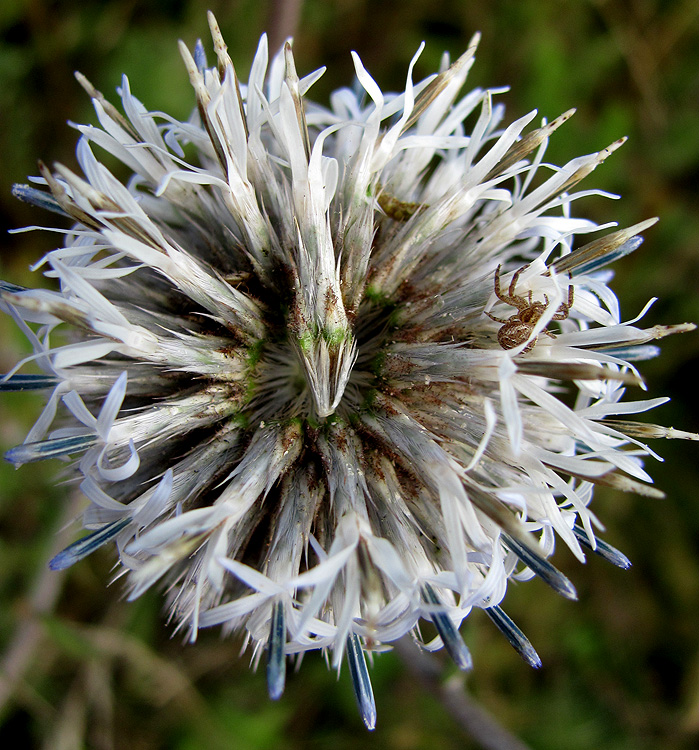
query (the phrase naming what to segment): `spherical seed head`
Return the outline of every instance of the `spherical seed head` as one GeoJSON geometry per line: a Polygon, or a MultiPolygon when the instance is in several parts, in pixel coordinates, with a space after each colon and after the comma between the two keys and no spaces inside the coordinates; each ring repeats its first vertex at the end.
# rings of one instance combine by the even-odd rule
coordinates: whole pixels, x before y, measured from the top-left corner
{"type": "Polygon", "coordinates": [[[575,598],[573,585],[546,560],[558,536],[582,559],[579,539],[596,549],[589,503],[595,482],[636,490],[649,480],[640,457],[653,452],[609,416],[644,411],[664,399],[619,403],[626,382],[639,382],[632,361],[656,354],[647,342],[675,329],[645,331],[623,322],[601,266],[638,246],[637,226],[576,247],[597,225],[571,216],[572,188],[616,147],[576,159],[540,178],[537,172],[550,134],[569,116],[525,133],[534,112],[503,129],[489,90],[460,95],[475,49],[427,80],[413,84],[411,62],[404,93],[385,96],[354,54],[362,95],[343,88],[323,108],[306,97],[322,70],[299,79],[289,44],[269,64],[265,37],[261,40],[247,85],[239,84],[217,26],[212,22],[219,65],[208,68],[201,47],[193,54],[180,45],[198,107],[185,123],[147,111],[123,80],[121,113],[84,80],[102,128],[80,127],[81,178],[60,165],[42,171],[49,191],[19,186],[17,196],[72,219],[65,243],[37,264],[60,281],[60,291],[30,290],[3,283],[2,304],[28,334],[43,375],[7,374],[2,389],[49,388],[48,405],[24,443],[7,454],[14,464],[67,455],[90,503],[81,520],[89,532],[51,562],[64,569],[107,542],[115,542],[133,599],[156,582],[166,590],[174,620],[195,639],[200,628],[216,625],[247,635],[259,652],[267,649],[270,691],[275,699],[284,691],[285,654],[331,648],[337,666],[346,653],[365,724],[374,727],[375,709],[362,648],[379,649],[428,619],[463,669],[472,663],[457,629],[472,607],[494,608],[493,620],[531,663],[539,663],[532,646],[499,607],[509,578],[535,572],[566,597],[575,598]],[[96,158],[94,148],[111,152],[134,172],[125,186],[96,158]],[[73,338],[54,345],[53,329],[67,329],[73,338]]]}

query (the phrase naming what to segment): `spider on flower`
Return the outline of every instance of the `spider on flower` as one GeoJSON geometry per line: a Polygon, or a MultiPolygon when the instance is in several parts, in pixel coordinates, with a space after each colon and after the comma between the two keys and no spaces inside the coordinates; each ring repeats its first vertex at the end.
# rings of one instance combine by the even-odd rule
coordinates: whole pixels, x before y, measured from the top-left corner
{"type": "MultiPolygon", "coordinates": [[[[549,306],[549,298],[544,294],[544,302],[532,302],[532,290],[529,291],[527,297],[515,294],[517,283],[521,274],[528,266],[528,263],[515,272],[509,285],[507,294],[503,294],[500,277],[501,265],[497,267],[494,279],[494,291],[499,300],[517,308],[518,312],[506,319],[499,318],[488,312],[484,313],[493,320],[504,324],[498,331],[497,336],[500,346],[504,349],[511,349],[520,345],[528,340],[537,322],[549,306]]],[[[574,300],[574,287],[569,284],[567,302],[562,302],[553,316],[552,321],[558,321],[567,319],[574,300]]],[[[532,350],[538,338],[536,336],[527,343],[522,353],[526,353],[532,350]]],[[[542,332],[554,339],[554,334],[544,328],[542,332]]]]}

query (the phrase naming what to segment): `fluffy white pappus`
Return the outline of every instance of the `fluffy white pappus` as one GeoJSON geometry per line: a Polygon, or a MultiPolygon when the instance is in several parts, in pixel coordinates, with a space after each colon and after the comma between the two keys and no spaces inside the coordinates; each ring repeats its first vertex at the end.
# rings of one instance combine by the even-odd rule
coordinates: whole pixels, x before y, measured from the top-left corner
{"type": "Polygon", "coordinates": [[[66,568],[107,543],[115,544],[131,599],[157,583],[166,591],[172,619],[194,641],[200,628],[216,626],[245,637],[266,661],[270,696],[283,694],[287,656],[326,649],[335,668],[347,663],[364,723],[372,729],[377,716],[364,652],[381,651],[408,632],[428,650],[444,647],[462,670],[474,662],[458,629],[473,608],[482,608],[529,665],[541,664],[532,645],[501,608],[509,580],[539,576],[563,596],[576,598],[574,586],[548,560],[559,538],[582,560],[585,547],[626,568],[627,558],[594,535],[601,526],[589,507],[596,484],[657,496],[643,465],[648,437],[697,437],[626,419],[663,400],[621,401],[625,388],[643,386],[635,363],[659,353],[653,341],[692,325],[642,327],[622,322],[605,265],[637,248],[651,220],[614,232],[571,214],[578,184],[623,141],[557,168],[543,162],[548,139],[573,113],[533,128],[534,112],[503,128],[495,89],[461,93],[479,39],[459,59],[423,81],[413,82],[414,56],[401,94],[385,94],[354,54],[358,87],[336,91],[328,109],[307,98],[322,70],[299,79],[289,43],[270,62],[263,36],[247,84],[240,83],[215,21],[209,17],[218,61],[208,68],[202,48],[181,50],[197,103],[188,122],[147,111],[123,79],[120,110],[79,76],[94,103],[99,126],[79,126],[81,177],[60,165],[43,171],[38,187],[16,186],[17,197],[64,216],[65,243],[35,265],[59,283],[54,292],[1,283],[2,305],[26,334],[35,351],[2,379],[1,390],[47,389],[48,405],[25,443],[6,454],[15,465],[56,457],[68,462],[89,503],[81,518],[89,532],[53,559],[52,568],[66,568]],[[98,160],[105,150],[134,172],[125,186],[98,160]],[[427,643],[421,638],[421,621],[434,625],[427,643]],[[19,374],[26,363],[38,365],[43,374],[19,374]]]}

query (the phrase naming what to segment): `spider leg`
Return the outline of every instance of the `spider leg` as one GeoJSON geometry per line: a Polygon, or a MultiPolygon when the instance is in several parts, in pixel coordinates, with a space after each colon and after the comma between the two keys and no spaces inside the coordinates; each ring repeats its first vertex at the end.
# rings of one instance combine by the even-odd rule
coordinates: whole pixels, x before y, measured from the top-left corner
{"type": "Polygon", "coordinates": [[[568,300],[560,305],[551,320],[563,320],[567,319],[569,315],[570,309],[573,305],[574,297],[574,287],[571,285],[569,285],[568,290],[568,300]]]}
{"type": "Polygon", "coordinates": [[[546,329],[544,329],[543,332],[545,334],[552,338],[556,339],[556,335],[546,329]]]}
{"type": "Polygon", "coordinates": [[[501,284],[501,269],[502,265],[500,263],[496,270],[494,280],[494,291],[497,297],[502,301],[508,303],[508,298],[503,294],[501,284]]]}
{"type": "Polygon", "coordinates": [[[503,324],[508,322],[508,320],[502,319],[497,317],[493,315],[489,312],[485,312],[486,315],[494,321],[498,322],[503,324]]]}
{"type": "Polygon", "coordinates": [[[561,304],[552,318],[552,320],[563,320],[568,319],[571,305],[570,301],[567,303],[563,303],[561,304]]]}
{"type": "Polygon", "coordinates": [[[503,293],[501,285],[501,264],[496,270],[495,277],[494,290],[497,297],[502,301],[521,310],[525,309],[528,305],[526,299],[520,296],[513,294],[521,271],[528,266],[524,266],[516,271],[508,288],[508,294],[503,293]]]}
{"type": "Polygon", "coordinates": [[[538,335],[528,342],[524,349],[523,348],[522,354],[523,354],[527,353],[533,349],[538,339],[538,335]]]}
{"type": "Polygon", "coordinates": [[[516,271],[513,276],[510,284],[508,290],[508,295],[513,298],[516,296],[514,292],[516,288],[517,282],[522,271],[526,269],[529,265],[527,264],[516,271]]]}

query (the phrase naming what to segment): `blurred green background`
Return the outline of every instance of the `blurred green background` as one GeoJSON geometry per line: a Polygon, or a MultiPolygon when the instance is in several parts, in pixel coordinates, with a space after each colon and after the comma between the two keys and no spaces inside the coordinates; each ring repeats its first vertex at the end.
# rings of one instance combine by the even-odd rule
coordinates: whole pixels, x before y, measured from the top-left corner
{"type": "MultiPolygon", "coordinates": [[[[107,587],[113,560],[108,551],[80,564],[63,577],[43,569],[56,544],[56,527],[71,517],[70,488],[61,485],[55,466],[29,466],[18,471],[0,466],[0,745],[6,747],[115,750],[225,748],[383,748],[407,750],[474,747],[433,696],[426,695],[392,653],[376,658],[373,675],[379,715],[377,732],[366,735],[357,716],[347,675],[338,682],[317,654],[307,657],[279,704],[267,701],[264,675],[251,673],[239,645],[207,631],[196,646],[184,646],[165,624],[158,593],[126,605],[118,581],[107,587]]],[[[355,49],[385,91],[402,88],[408,62],[422,39],[428,44],[417,66],[416,79],[434,71],[444,48],[457,57],[475,30],[484,32],[469,86],[511,85],[503,96],[510,121],[535,108],[549,119],[574,106],[578,113],[552,139],[546,158],[559,164],[627,135],[630,141],[582,185],[621,193],[619,203],[592,197],[575,204],[576,213],[626,226],[653,215],[662,217],[639,251],[617,264],[615,284],[627,320],[635,316],[651,295],[661,298],[644,319],[648,325],[699,320],[699,4],[694,0],[611,0],[464,2],[460,0],[306,0],[294,45],[301,74],[325,64],[329,70],[314,89],[314,98],[325,102],[330,91],[353,80],[349,50],[355,49]]],[[[608,526],[607,539],[629,555],[635,566],[626,573],[593,558],[582,568],[561,548],[555,562],[573,579],[581,597],[577,604],[562,600],[537,581],[510,588],[505,609],[522,626],[544,661],[543,670],[531,672],[479,611],[463,629],[476,661],[464,687],[508,729],[536,750],[695,748],[699,742],[699,454],[697,443],[667,442],[655,446],[667,461],[649,468],[668,498],[658,501],[608,491],[597,494],[594,508],[608,526]]],[[[260,34],[269,24],[269,4],[258,0],[71,1],[3,0],[0,4],[0,276],[16,283],[37,284],[26,267],[56,242],[56,235],[33,233],[7,236],[3,230],[51,220],[11,198],[10,185],[36,173],[36,158],[73,165],[76,134],[65,121],[95,122],[94,112],[72,74],[77,68],[110,98],[126,72],[134,94],[149,107],[186,118],[194,102],[175,42],[208,38],[205,10],[215,11],[243,81],[260,34]]],[[[673,400],[648,419],[699,432],[699,334],[666,339],[662,358],[643,364],[651,395],[669,395],[673,400]]],[[[3,450],[20,442],[39,411],[40,400],[23,394],[0,399],[0,440],[3,450]]],[[[27,348],[21,335],[3,318],[0,370],[5,372],[27,348]]]]}

